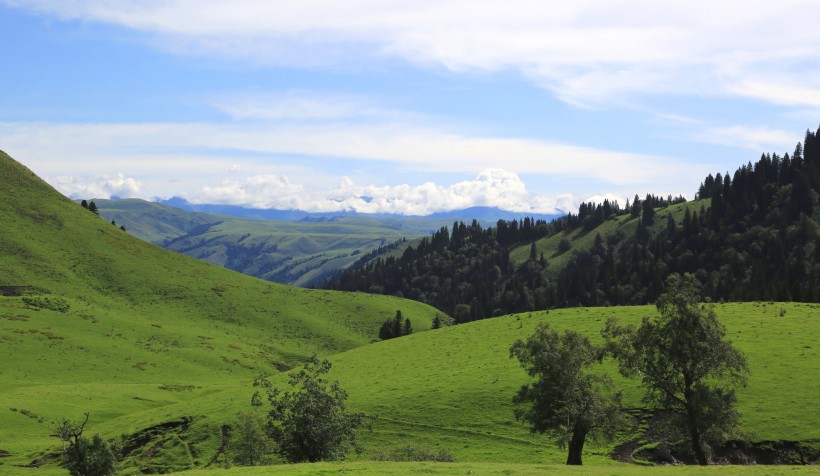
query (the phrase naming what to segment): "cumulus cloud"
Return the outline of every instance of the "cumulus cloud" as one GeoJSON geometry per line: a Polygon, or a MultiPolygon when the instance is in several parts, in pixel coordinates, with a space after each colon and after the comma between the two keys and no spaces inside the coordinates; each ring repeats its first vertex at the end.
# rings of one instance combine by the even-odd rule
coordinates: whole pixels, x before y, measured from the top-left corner
{"type": "Polygon", "coordinates": [[[107,199],[113,197],[127,198],[140,196],[141,192],[141,183],[135,179],[126,177],[121,172],[114,176],[103,175],[99,175],[89,179],[75,176],[57,176],[53,180],[45,179],[48,181],[64,195],[74,198],[100,198],[107,199]]]}
{"type": "Polygon", "coordinates": [[[472,180],[458,182],[448,186],[427,182],[417,186],[404,184],[391,186],[357,185],[349,177],[344,177],[336,188],[324,190],[312,189],[292,182],[285,177],[270,175],[249,177],[244,180],[227,180],[215,187],[206,187],[191,197],[192,201],[199,203],[225,203],[256,208],[298,209],[310,212],[354,211],[361,213],[385,213],[405,215],[427,215],[438,212],[479,206],[496,207],[514,212],[546,214],[574,210],[577,200],[573,195],[550,196],[531,193],[517,174],[501,169],[488,169],[480,173],[472,180]]]}
{"type": "Polygon", "coordinates": [[[115,2],[94,0],[4,0],[7,4],[63,18],[102,22],[121,26],[146,34],[151,44],[184,54],[217,55],[260,63],[338,67],[397,57],[414,64],[448,68],[454,71],[518,71],[567,102],[582,105],[625,100],[638,95],[668,92],[701,95],[743,95],[777,103],[817,104],[816,94],[797,94],[820,89],[817,61],[820,32],[814,21],[820,14],[820,4],[812,0],[649,2],[641,0],[590,0],[571,2],[522,1],[512,5],[492,0],[351,1],[311,0],[283,3],[258,0],[184,0],[115,2]],[[804,77],[804,84],[795,87],[777,79],[771,84],[742,83],[767,70],[804,77]],[[789,25],[768,35],[774,25],[789,25]]]}

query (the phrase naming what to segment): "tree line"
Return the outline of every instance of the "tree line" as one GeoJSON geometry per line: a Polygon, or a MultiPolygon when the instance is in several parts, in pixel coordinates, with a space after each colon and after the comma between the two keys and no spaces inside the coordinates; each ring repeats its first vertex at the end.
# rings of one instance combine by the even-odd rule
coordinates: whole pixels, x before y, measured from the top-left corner
{"type": "Polygon", "coordinates": [[[803,143],[798,143],[792,155],[764,154],[756,164],[748,163],[731,173],[708,175],[697,190],[696,198],[704,201],[701,206],[690,204],[681,219],[668,212],[664,222],[658,222],[658,213],[670,206],[685,202],[683,197],[636,196],[622,209],[617,202],[582,203],[577,214],[571,213],[549,222],[527,218],[509,221],[499,220],[494,228],[484,228],[475,220],[470,224],[455,222],[450,230],[445,226],[397,256],[379,255],[361,262],[329,279],[324,288],[395,295],[428,303],[452,316],[459,323],[510,313],[558,307],[644,304],[654,302],[664,290],[664,279],[672,273],[691,273],[704,285],[704,294],[713,300],[773,300],[815,302],[820,300],[820,260],[817,245],[820,235],[815,213],[820,189],[820,144],[817,132],[807,131],[803,143]],[[559,273],[548,273],[549,259],[537,251],[536,240],[562,233],[560,252],[572,252],[572,258],[559,273]],[[601,223],[629,215],[618,232],[602,236],[596,233],[592,248],[571,250],[570,234],[593,232],[601,223]],[[529,244],[531,252],[527,261],[517,266],[510,261],[510,250],[529,244]]]}

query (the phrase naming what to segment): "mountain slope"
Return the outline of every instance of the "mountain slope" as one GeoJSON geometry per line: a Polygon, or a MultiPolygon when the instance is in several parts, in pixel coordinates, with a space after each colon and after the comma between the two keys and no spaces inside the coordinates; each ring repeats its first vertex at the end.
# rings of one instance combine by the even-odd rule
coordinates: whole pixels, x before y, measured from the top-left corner
{"type": "Polygon", "coordinates": [[[484,229],[477,223],[441,230],[402,251],[402,255],[384,255],[346,270],[325,285],[329,289],[376,292],[413,298],[437,306],[461,322],[517,312],[558,307],[637,304],[652,303],[663,290],[663,282],[670,273],[693,273],[703,284],[705,294],[713,300],[764,300],[820,302],[820,139],[820,132],[807,131],[804,144],[798,144],[792,156],[764,155],[757,163],[744,165],[731,176],[707,175],[694,202],[648,195],[642,200],[637,196],[622,209],[614,202],[580,204],[579,211],[548,223],[524,219],[523,223],[499,221],[497,227],[484,229]]]}
{"type": "MultiPolygon", "coordinates": [[[[162,422],[190,416],[184,403],[197,399],[207,400],[235,388],[245,388],[256,374],[287,369],[313,354],[325,356],[366,344],[376,338],[380,324],[399,308],[417,331],[427,329],[436,311],[425,305],[395,298],[300,289],[262,281],[167,250],[139,240],[59,194],[24,167],[0,151],[0,361],[5,362],[0,372],[0,450],[10,453],[0,473],[15,464],[28,464],[57,442],[49,436],[52,422],[60,417],[79,418],[85,410],[91,412],[90,431],[100,431],[110,437],[133,433],[162,422]]],[[[149,457],[131,459],[137,470],[154,464],[179,469],[206,462],[217,449],[222,415],[195,415],[186,435],[173,437],[161,432],[141,444],[167,444],[170,454],[157,450],[149,457]],[[173,452],[187,447],[186,458],[173,452]],[[195,439],[200,450],[189,448],[195,439]]],[[[133,455],[146,450],[140,445],[133,455]]]]}
{"type": "Polygon", "coordinates": [[[307,286],[323,282],[328,276],[356,261],[361,253],[367,253],[387,244],[424,235],[451,222],[450,218],[406,218],[357,215],[321,216],[308,215],[297,221],[250,219],[188,211],[166,205],[135,199],[93,200],[99,209],[100,215],[120,226],[125,226],[129,233],[174,251],[253,276],[278,283],[307,286]]]}

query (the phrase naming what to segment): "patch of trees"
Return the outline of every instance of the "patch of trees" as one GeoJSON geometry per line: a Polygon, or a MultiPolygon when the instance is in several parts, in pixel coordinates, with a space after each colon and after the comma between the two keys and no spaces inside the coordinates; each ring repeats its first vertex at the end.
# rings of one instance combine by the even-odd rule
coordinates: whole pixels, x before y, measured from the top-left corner
{"type": "Polygon", "coordinates": [[[605,342],[604,346],[595,346],[585,337],[571,330],[558,333],[547,323],[540,324],[531,336],[512,345],[510,352],[534,381],[523,385],[513,397],[516,417],[529,423],[533,432],[552,434],[562,446],[568,446],[567,465],[581,465],[583,447],[587,434],[610,439],[625,422],[619,393],[614,390],[612,381],[604,374],[590,372],[590,368],[608,355],[614,357],[623,376],[639,378],[645,390],[644,400],[654,410],[671,412],[675,417],[671,425],[672,441],[687,441],[699,464],[708,465],[710,445],[721,443],[732,436],[739,422],[735,390],[745,385],[749,370],[744,355],[725,339],[725,328],[719,323],[711,305],[701,303],[701,284],[694,276],[671,274],[667,281],[667,291],[658,297],[656,316],[644,318],[639,326],[620,326],[616,320],[610,318],[602,332],[605,342]]]}
{"type": "Polygon", "coordinates": [[[379,333],[379,339],[386,340],[412,334],[413,330],[411,321],[407,318],[403,318],[400,310],[397,310],[394,318],[388,319],[381,326],[379,333]]]}
{"type": "MultiPolygon", "coordinates": [[[[99,210],[97,206],[94,201],[88,202],[87,200],[83,199],[80,204],[83,208],[88,210],[98,216],[100,215],[99,210]]],[[[113,226],[117,226],[116,222],[112,218],[111,223],[113,226]]],[[[123,231],[127,231],[124,225],[119,227],[123,231]]]]}
{"type": "Polygon", "coordinates": [[[815,220],[820,189],[820,143],[817,132],[807,131],[804,142],[797,145],[792,155],[764,154],[756,164],[743,165],[733,174],[708,175],[698,190],[697,198],[710,200],[701,207],[688,206],[682,218],[667,212],[669,206],[685,202],[682,197],[636,196],[622,208],[615,202],[582,203],[578,212],[547,222],[529,219],[508,221],[500,220],[494,228],[483,229],[478,223],[455,222],[450,230],[444,227],[398,256],[376,256],[344,271],[326,283],[325,288],[402,296],[430,304],[450,315],[459,323],[510,313],[557,307],[643,304],[654,302],[664,289],[664,279],[672,273],[692,273],[703,285],[704,294],[713,300],[770,300],[816,302],[820,300],[820,227],[815,220]],[[635,230],[596,237],[592,248],[576,249],[567,238],[558,251],[573,254],[565,267],[551,279],[546,271],[550,263],[534,246],[536,240],[559,233],[594,233],[597,226],[608,220],[628,215],[625,228],[635,230]],[[529,259],[518,267],[511,263],[509,256],[514,247],[532,245],[529,259]]]}
{"type": "Polygon", "coordinates": [[[82,200],[80,205],[84,208],[88,210],[96,215],[99,215],[99,211],[97,206],[94,201],[89,202],[85,200],[82,200]]]}

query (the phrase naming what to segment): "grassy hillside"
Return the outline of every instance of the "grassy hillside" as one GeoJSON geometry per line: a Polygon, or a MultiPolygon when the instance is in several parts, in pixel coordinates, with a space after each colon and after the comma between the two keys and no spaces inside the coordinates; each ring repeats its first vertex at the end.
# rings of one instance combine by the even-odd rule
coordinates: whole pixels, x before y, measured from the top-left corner
{"type": "MultiPolygon", "coordinates": [[[[596,235],[600,234],[605,243],[610,236],[613,240],[620,236],[619,242],[623,243],[624,239],[635,235],[640,219],[627,214],[612,218],[591,230],[585,230],[581,227],[546,237],[536,241],[537,253],[543,253],[549,262],[547,273],[551,278],[555,278],[566,265],[575,252],[581,250],[589,250],[594,244],[596,235]],[[573,246],[569,251],[561,252],[559,248],[560,241],[564,238],[568,238],[573,246]]],[[[710,207],[710,200],[696,200],[669,206],[656,210],[655,222],[652,228],[655,234],[666,226],[668,214],[671,214],[677,223],[682,223],[687,208],[691,213],[710,207]]],[[[510,261],[520,266],[528,259],[531,249],[531,243],[526,243],[512,248],[510,252],[510,261]]]]}
{"type": "Polygon", "coordinates": [[[206,460],[217,449],[220,420],[209,420],[211,414],[189,413],[186,402],[200,398],[207,400],[237,385],[244,387],[256,374],[289,368],[314,353],[326,356],[369,343],[377,336],[379,325],[399,308],[418,331],[428,328],[436,310],[414,302],[385,297],[299,289],[258,280],[151,245],[124,232],[59,194],[20,164],[0,152],[0,271],[0,361],[5,362],[0,373],[0,450],[11,455],[0,459],[4,469],[31,462],[56,441],[48,436],[53,419],[61,417],[79,418],[85,410],[92,413],[90,428],[110,436],[134,432],[165,421],[195,416],[184,437],[176,437],[187,456],[164,456],[159,449],[136,465],[141,467],[155,461],[173,461],[181,465],[206,460]],[[199,450],[186,445],[195,440],[202,446],[199,450]]]}
{"type": "MultiPolygon", "coordinates": [[[[510,343],[531,334],[539,322],[548,321],[558,329],[573,328],[599,341],[599,331],[608,317],[615,315],[623,322],[637,322],[642,316],[655,312],[652,306],[606,308],[582,308],[506,316],[409,336],[362,347],[334,356],[331,377],[338,379],[350,395],[351,408],[378,415],[374,431],[363,436],[367,452],[349,463],[239,470],[235,474],[266,474],[272,470],[290,474],[315,474],[323,472],[351,472],[367,474],[419,472],[439,474],[463,474],[469,471],[479,474],[537,474],[544,471],[563,473],[566,453],[545,436],[531,435],[524,424],[513,419],[512,394],[528,378],[509,354],[510,343]],[[377,452],[409,445],[446,449],[460,462],[455,464],[418,464],[356,463],[368,460],[377,452]]],[[[820,335],[820,327],[816,319],[820,306],[808,304],[776,303],[721,304],[715,309],[727,328],[727,336],[747,355],[751,372],[748,388],[739,391],[742,429],[752,441],[799,441],[816,448],[820,443],[815,399],[820,390],[815,374],[820,362],[820,353],[816,344],[820,335]]],[[[627,429],[615,443],[597,446],[588,443],[584,457],[586,474],[650,474],[645,469],[616,463],[609,457],[615,445],[641,436],[639,430],[627,429]]],[[[185,404],[196,414],[226,413],[248,405],[251,388],[238,386],[209,399],[199,399],[185,404]]],[[[623,388],[627,407],[641,407],[640,390],[636,383],[619,378],[611,362],[602,367],[614,375],[617,384],[623,388]]],[[[766,467],[760,474],[792,473],[794,468],[766,467]]],[[[712,471],[688,467],[685,472],[712,471]]],[[[278,382],[284,385],[285,375],[279,375],[278,382]]],[[[726,469],[730,472],[742,472],[742,468],[726,469]]]]}
{"type": "Polygon", "coordinates": [[[401,239],[425,235],[452,222],[450,218],[398,218],[355,216],[341,216],[304,220],[300,222],[256,220],[186,211],[169,206],[136,199],[118,200],[95,200],[102,216],[126,227],[128,232],[145,240],[205,261],[270,281],[301,286],[319,283],[336,270],[347,267],[365,253],[401,239]]]}
{"type": "MultiPolygon", "coordinates": [[[[334,358],[334,374],[348,390],[356,408],[380,415],[375,432],[367,438],[368,447],[386,449],[409,443],[442,447],[452,452],[459,461],[561,463],[567,455],[544,437],[530,435],[524,424],[514,421],[511,396],[526,379],[525,374],[509,356],[509,347],[513,341],[531,334],[538,322],[549,321],[557,329],[572,328],[600,341],[599,331],[608,317],[615,315],[623,322],[637,322],[642,316],[656,312],[652,306],[635,307],[571,309],[501,317],[411,336],[349,351],[334,358]]],[[[751,372],[748,388],[739,392],[739,408],[743,416],[741,430],[749,433],[754,441],[787,440],[820,442],[820,433],[816,399],[820,392],[816,371],[820,366],[820,324],[817,320],[820,304],[747,303],[719,305],[715,310],[727,329],[727,336],[747,355],[751,372]]],[[[627,406],[641,407],[637,383],[616,376],[616,382],[624,387],[627,406]]],[[[585,462],[592,464],[607,464],[612,445],[601,448],[588,447],[585,462]]],[[[606,368],[614,372],[614,366],[608,363],[606,368]]]]}

